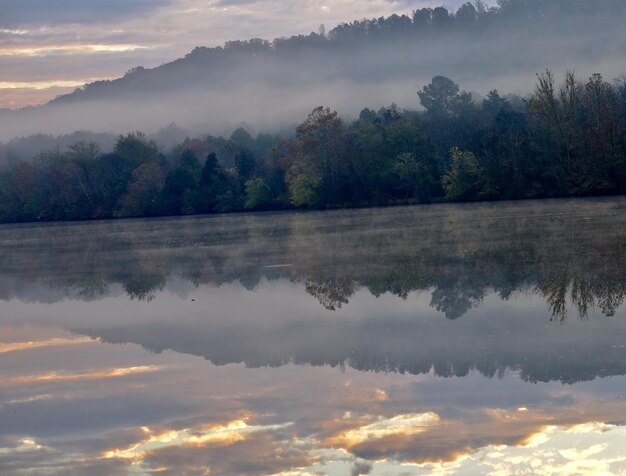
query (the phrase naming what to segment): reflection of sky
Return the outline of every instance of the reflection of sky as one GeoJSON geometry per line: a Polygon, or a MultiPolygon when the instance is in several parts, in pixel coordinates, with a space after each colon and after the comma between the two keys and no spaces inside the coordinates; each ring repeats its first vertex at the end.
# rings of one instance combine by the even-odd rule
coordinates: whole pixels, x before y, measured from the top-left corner
{"type": "Polygon", "coordinates": [[[200,474],[209,467],[212,474],[402,474],[504,473],[571,474],[594,471],[616,474],[626,469],[626,459],[622,447],[626,431],[614,424],[624,424],[624,376],[565,386],[560,383],[527,384],[511,373],[500,379],[488,379],[474,372],[463,378],[439,378],[431,374],[416,376],[391,373],[360,372],[351,369],[287,365],[276,368],[247,369],[241,365],[214,366],[202,359],[173,352],[150,354],[133,344],[119,345],[90,341],[51,327],[2,327],[3,368],[0,386],[0,473],[17,475],[27,468],[58,474],[144,474],[158,469],[163,474],[200,474]]]}
{"type": "Polygon", "coordinates": [[[297,363],[338,366],[346,363],[356,369],[404,371],[415,374],[429,372],[433,366],[437,375],[464,375],[474,368],[489,377],[513,369],[525,380],[573,382],[626,373],[622,336],[626,330],[623,308],[611,320],[596,310],[587,319],[571,318],[562,324],[551,321],[548,306],[538,294],[527,291],[515,293],[505,300],[492,292],[486,294],[479,306],[453,322],[431,307],[431,291],[413,292],[403,299],[389,293],[376,297],[365,289],[356,290],[348,304],[330,312],[306,292],[304,284],[282,280],[267,281],[263,278],[255,289],[248,290],[236,282],[219,286],[205,285],[197,287],[175,280],[149,302],[132,300],[122,293],[113,292],[111,296],[88,302],[72,297],[47,303],[11,300],[4,303],[0,324],[19,325],[25,322],[55,326],[114,343],[132,342],[154,352],[170,350],[204,357],[216,364],[244,363],[251,367],[297,363]]]}
{"type": "Polygon", "coordinates": [[[314,214],[291,214],[37,226],[3,227],[0,295],[0,474],[204,474],[230,475],[385,474],[624,473],[623,449],[626,380],[624,278],[620,264],[624,216],[620,200],[508,204],[428,207],[314,214]],[[591,283],[596,297],[583,319],[569,291],[576,283],[591,283]],[[460,296],[472,296],[471,304],[452,316],[433,303],[435,295],[454,304],[460,296]],[[567,318],[554,321],[547,293],[564,293],[567,318]],[[612,318],[596,303],[609,295],[615,304],[612,318]]]}

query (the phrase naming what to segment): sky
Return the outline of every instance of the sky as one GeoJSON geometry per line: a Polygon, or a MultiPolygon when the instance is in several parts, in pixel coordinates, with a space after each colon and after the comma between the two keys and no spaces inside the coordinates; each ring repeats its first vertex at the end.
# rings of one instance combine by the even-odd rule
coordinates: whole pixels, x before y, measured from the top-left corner
{"type": "Polygon", "coordinates": [[[0,108],[15,108],[44,103],[58,95],[69,92],[85,83],[100,79],[118,78],[135,66],[153,67],[183,56],[197,46],[218,46],[229,40],[259,37],[266,39],[316,31],[322,23],[329,29],[340,23],[398,13],[409,13],[417,8],[442,5],[455,10],[463,0],[91,0],[87,2],[83,0],[0,0],[0,108]]]}

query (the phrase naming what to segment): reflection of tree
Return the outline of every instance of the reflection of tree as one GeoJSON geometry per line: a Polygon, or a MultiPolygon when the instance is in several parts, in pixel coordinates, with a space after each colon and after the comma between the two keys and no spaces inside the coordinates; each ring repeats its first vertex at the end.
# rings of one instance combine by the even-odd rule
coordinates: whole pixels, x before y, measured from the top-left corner
{"type": "Polygon", "coordinates": [[[619,244],[616,250],[615,243],[604,243],[605,249],[586,249],[585,253],[589,255],[589,259],[576,259],[572,257],[559,267],[555,266],[549,266],[547,272],[537,281],[537,289],[545,298],[550,308],[553,318],[562,322],[567,318],[569,302],[581,318],[587,318],[592,309],[596,307],[607,317],[613,317],[618,309],[623,303],[626,296],[626,278],[625,261],[623,257],[623,244],[619,244]]]}
{"type": "Polygon", "coordinates": [[[469,297],[462,292],[455,292],[459,289],[448,289],[440,287],[434,290],[432,294],[431,306],[445,314],[447,318],[452,320],[460,318],[476,305],[474,304],[480,299],[477,299],[473,296],[469,297]]]}
{"type": "Polygon", "coordinates": [[[100,277],[96,276],[91,280],[85,282],[79,292],[80,297],[86,300],[93,300],[106,295],[109,290],[109,286],[107,282],[100,277]]]}
{"type": "Polygon", "coordinates": [[[571,279],[562,276],[560,280],[543,280],[538,285],[538,289],[546,299],[550,307],[553,317],[563,322],[567,317],[568,298],[577,310],[581,318],[587,318],[590,310],[597,306],[601,310],[602,314],[608,317],[613,317],[619,307],[623,304],[626,290],[626,282],[597,279],[592,280],[578,277],[571,279]]]}
{"type": "Polygon", "coordinates": [[[562,322],[567,318],[567,296],[569,280],[565,276],[561,276],[556,279],[547,279],[540,282],[537,287],[547,301],[552,315],[553,319],[557,319],[562,322]]]}
{"type": "Polygon", "coordinates": [[[454,320],[461,317],[473,308],[478,307],[482,301],[485,293],[485,288],[471,275],[465,275],[455,276],[446,274],[435,281],[435,286],[431,296],[431,306],[441,312],[445,314],[448,319],[454,320]]]}
{"type": "MultiPolygon", "coordinates": [[[[594,313],[615,316],[626,296],[626,198],[598,201],[527,202],[491,205],[443,206],[296,214],[277,214],[146,221],[109,222],[71,225],[6,227],[0,234],[0,278],[10,277],[27,282],[42,282],[54,288],[77,290],[90,299],[108,292],[113,285],[122,286],[133,299],[150,299],[174,277],[194,283],[217,286],[235,281],[252,290],[263,280],[289,280],[302,284],[326,309],[340,311],[360,288],[378,296],[388,294],[403,299],[416,290],[431,293],[431,306],[455,320],[494,294],[506,299],[520,292],[542,297],[557,321],[575,314],[593,319],[594,313]]],[[[489,377],[501,376],[508,370],[517,371],[524,380],[573,382],[626,373],[620,338],[623,324],[616,320],[559,327],[530,315],[527,323],[516,314],[497,316],[473,311],[471,318],[451,322],[427,315],[412,320],[392,314],[360,319],[262,318],[226,319],[228,311],[212,309],[206,320],[182,319],[171,322],[129,323],[118,328],[72,329],[111,342],[136,342],[155,352],[171,349],[204,357],[216,364],[243,363],[249,366],[279,366],[289,362],[315,365],[350,366],[357,369],[418,374],[434,371],[439,376],[462,376],[475,369],[489,377]]],[[[9,288],[0,290],[10,298],[9,288]]]]}
{"type": "Polygon", "coordinates": [[[609,317],[613,317],[618,309],[623,303],[625,298],[626,286],[622,283],[615,283],[614,285],[610,285],[607,290],[598,296],[598,307],[602,310],[603,314],[609,317]]]}
{"type": "Polygon", "coordinates": [[[509,370],[518,372],[523,380],[534,382],[559,381],[569,383],[626,374],[626,362],[623,358],[622,337],[625,323],[617,321],[580,324],[573,332],[554,326],[537,316],[528,316],[528,322],[521,322],[516,314],[497,316],[477,315],[471,320],[450,323],[431,315],[418,319],[409,320],[393,315],[364,319],[331,319],[323,323],[316,319],[259,318],[254,315],[234,327],[220,312],[201,320],[184,319],[167,322],[130,323],[121,327],[75,328],[71,330],[110,343],[136,343],[153,352],[159,353],[167,349],[203,357],[218,365],[243,363],[248,367],[282,366],[288,363],[337,367],[345,365],[365,371],[423,374],[432,372],[440,377],[465,376],[475,370],[488,377],[502,378],[509,370]]]}
{"type": "Polygon", "coordinates": [[[576,303],[581,318],[587,318],[590,310],[594,305],[595,300],[594,289],[591,281],[578,278],[572,279],[571,292],[571,300],[576,303]]]}
{"type": "Polygon", "coordinates": [[[307,291],[330,311],[346,305],[356,289],[364,288],[376,296],[391,294],[404,299],[413,291],[431,291],[431,306],[455,320],[479,305],[492,290],[505,299],[519,291],[538,292],[546,301],[554,318],[563,321],[572,309],[584,318],[596,308],[606,316],[614,316],[626,297],[626,199],[580,201],[524,202],[504,204],[459,205],[303,213],[291,213],[154,220],[140,220],[70,224],[9,226],[2,229],[0,247],[0,275],[25,282],[40,282],[57,289],[74,291],[80,297],[92,300],[109,292],[112,284],[120,284],[132,299],[151,299],[174,275],[195,284],[219,285],[236,281],[253,290],[261,279],[288,279],[304,283],[307,291]]]}
{"type": "Polygon", "coordinates": [[[600,275],[600,278],[594,281],[594,290],[597,297],[598,306],[606,316],[613,317],[626,298],[626,255],[624,252],[624,245],[615,253],[615,256],[611,256],[610,261],[603,263],[603,271],[600,275]]]}
{"type": "Polygon", "coordinates": [[[321,282],[315,282],[311,280],[307,280],[305,284],[307,292],[313,296],[327,309],[333,311],[348,303],[348,299],[356,290],[356,282],[344,278],[342,279],[331,279],[321,282]]]}
{"type": "Polygon", "coordinates": [[[134,300],[150,301],[154,299],[156,291],[162,290],[165,283],[165,277],[160,275],[153,275],[147,274],[145,275],[141,275],[133,276],[124,286],[124,288],[130,298],[134,300]]]}

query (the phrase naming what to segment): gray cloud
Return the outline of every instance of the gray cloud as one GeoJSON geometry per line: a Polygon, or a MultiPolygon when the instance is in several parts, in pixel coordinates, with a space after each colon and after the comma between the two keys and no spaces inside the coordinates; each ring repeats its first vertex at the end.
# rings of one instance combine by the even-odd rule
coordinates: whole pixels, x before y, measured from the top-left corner
{"type": "Polygon", "coordinates": [[[154,415],[158,415],[162,419],[176,414],[190,412],[190,408],[172,401],[146,401],[145,397],[138,399],[132,396],[127,396],[122,400],[114,397],[73,400],[56,400],[41,402],[33,402],[11,405],[0,410],[0,417],[3,422],[1,433],[5,435],[14,435],[36,437],[45,437],[54,436],[62,428],[66,435],[88,431],[103,431],[115,428],[122,425],[139,426],[155,420],[154,415]]]}
{"type": "Polygon", "coordinates": [[[357,476],[366,475],[370,474],[373,468],[372,464],[368,462],[364,462],[356,461],[353,468],[351,471],[351,475],[353,476],[357,476]]]}
{"type": "Polygon", "coordinates": [[[216,0],[215,3],[216,6],[225,6],[236,5],[249,4],[258,3],[258,0],[216,0]]]}
{"type": "Polygon", "coordinates": [[[0,26],[13,27],[24,25],[83,23],[99,23],[123,19],[134,16],[147,14],[158,8],[171,3],[171,0],[57,0],[53,2],[46,0],[21,0],[17,2],[10,0],[0,0],[0,26]]]}

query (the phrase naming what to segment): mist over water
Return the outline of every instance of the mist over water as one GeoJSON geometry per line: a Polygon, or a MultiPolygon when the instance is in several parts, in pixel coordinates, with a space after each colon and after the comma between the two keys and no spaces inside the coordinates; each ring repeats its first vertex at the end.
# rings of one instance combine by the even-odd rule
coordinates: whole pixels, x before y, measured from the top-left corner
{"type": "Polygon", "coordinates": [[[600,375],[626,373],[626,368],[615,360],[621,332],[626,283],[624,271],[624,200],[618,199],[507,203],[494,205],[438,206],[305,214],[289,213],[263,215],[77,224],[4,226],[2,233],[1,297],[14,309],[5,323],[21,321],[21,303],[45,303],[39,324],[55,322],[68,330],[113,342],[136,342],[157,353],[167,348],[204,357],[217,364],[242,363],[254,367],[292,362],[340,365],[347,362],[358,369],[426,373],[434,366],[437,373],[462,375],[475,368],[488,376],[511,369],[520,370],[527,380],[588,380],[600,375]],[[577,349],[566,365],[558,361],[569,346],[577,349]],[[611,350],[595,353],[599,345],[611,350]],[[79,309],[90,309],[88,318],[79,309]]]}

